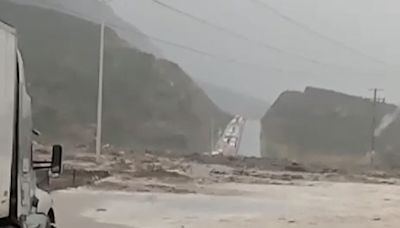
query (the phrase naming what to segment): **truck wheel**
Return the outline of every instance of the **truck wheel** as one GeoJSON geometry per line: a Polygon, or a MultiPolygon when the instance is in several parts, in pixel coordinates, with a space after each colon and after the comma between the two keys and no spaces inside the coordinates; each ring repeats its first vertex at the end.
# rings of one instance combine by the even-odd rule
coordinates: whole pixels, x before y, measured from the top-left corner
{"type": "Polygon", "coordinates": [[[56,228],[55,217],[54,212],[51,208],[48,214],[48,222],[46,226],[46,228],[56,228]]]}
{"type": "Polygon", "coordinates": [[[52,226],[49,218],[46,225],[46,228],[52,228],[52,226]]]}

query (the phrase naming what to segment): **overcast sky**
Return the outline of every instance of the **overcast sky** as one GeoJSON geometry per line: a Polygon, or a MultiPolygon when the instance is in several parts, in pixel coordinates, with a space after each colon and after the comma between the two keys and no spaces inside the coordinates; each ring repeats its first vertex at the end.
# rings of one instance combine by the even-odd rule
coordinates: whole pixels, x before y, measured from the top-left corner
{"type": "Polygon", "coordinates": [[[155,42],[165,57],[178,63],[194,78],[225,86],[244,93],[259,97],[271,102],[284,90],[300,90],[309,85],[331,89],[362,96],[370,96],[369,88],[376,87],[385,88],[384,94],[391,102],[398,103],[400,99],[400,0],[261,0],[296,21],[290,23],[274,12],[250,0],[159,0],[181,10],[237,33],[245,38],[240,38],[195,21],[156,4],[149,0],[117,0],[112,4],[119,15],[147,34],[220,56],[220,58],[211,58],[155,42]],[[308,26],[312,31],[299,27],[298,24],[308,26]],[[224,60],[233,59],[242,63],[224,60]]]}

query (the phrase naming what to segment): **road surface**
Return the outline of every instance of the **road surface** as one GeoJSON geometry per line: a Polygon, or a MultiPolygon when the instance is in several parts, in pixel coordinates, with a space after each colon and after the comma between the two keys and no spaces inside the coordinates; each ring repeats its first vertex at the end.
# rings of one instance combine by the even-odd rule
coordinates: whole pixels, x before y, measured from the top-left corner
{"type": "Polygon", "coordinates": [[[258,228],[272,227],[277,228],[289,227],[302,228],[322,227],[327,228],[376,228],[380,227],[397,228],[400,223],[400,187],[390,185],[375,185],[348,183],[339,183],[313,182],[312,185],[302,186],[258,185],[248,185],[231,183],[227,184],[216,184],[214,188],[233,189],[243,192],[233,195],[170,194],[160,193],[140,193],[102,192],[86,190],[78,190],[62,191],[54,193],[57,215],[60,228],[68,228],[72,227],[81,228],[166,228],[243,228],[247,227],[258,228]]]}
{"type": "Polygon", "coordinates": [[[218,141],[215,146],[215,152],[218,154],[222,154],[226,156],[237,156],[240,145],[240,141],[243,133],[243,129],[246,122],[246,121],[243,116],[236,115],[227,126],[222,135],[218,141]]]}
{"type": "Polygon", "coordinates": [[[261,154],[260,149],[260,135],[261,125],[260,121],[254,120],[248,120],[245,124],[241,142],[239,151],[239,155],[246,156],[256,157],[260,157],[261,154]]]}

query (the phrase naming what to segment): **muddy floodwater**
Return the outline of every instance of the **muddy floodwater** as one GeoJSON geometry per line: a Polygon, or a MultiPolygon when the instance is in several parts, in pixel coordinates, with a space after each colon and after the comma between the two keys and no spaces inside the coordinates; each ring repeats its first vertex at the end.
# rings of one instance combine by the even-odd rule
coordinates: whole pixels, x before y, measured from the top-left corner
{"type": "Polygon", "coordinates": [[[400,227],[400,188],[396,186],[347,183],[321,183],[312,183],[308,186],[287,186],[228,184],[217,184],[212,187],[230,190],[233,189],[238,190],[239,194],[228,195],[176,194],[154,193],[138,193],[103,191],[95,191],[84,189],[59,191],[54,194],[57,208],[59,227],[63,228],[74,227],[92,227],[101,228],[105,227],[126,228],[138,227],[143,228],[193,228],[208,227],[212,228],[277,227],[326,227],[330,228],[339,227],[359,228],[378,227],[400,227]]]}

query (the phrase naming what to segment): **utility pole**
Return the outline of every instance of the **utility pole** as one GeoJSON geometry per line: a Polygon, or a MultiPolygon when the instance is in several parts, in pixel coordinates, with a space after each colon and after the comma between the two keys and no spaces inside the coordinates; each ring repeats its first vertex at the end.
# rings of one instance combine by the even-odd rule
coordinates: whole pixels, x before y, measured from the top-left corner
{"type": "MultiPolygon", "coordinates": [[[[105,19],[103,19],[100,26],[101,26],[100,31],[100,38],[99,59],[99,68],[98,91],[97,112],[97,117],[96,138],[96,160],[99,161],[100,159],[101,152],[102,146],[102,123],[103,101],[103,82],[104,60],[104,51],[105,45],[104,47],[105,35],[105,23],[106,23],[105,19]]],[[[109,4],[112,0],[98,0],[101,2],[105,4],[109,4]]]]}
{"type": "Polygon", "coordinates": [[[104,59],[104,38],[105,28],[105,24],[104,20],[101,24],[100,35],[100,41],[99,62],[99,72],[98,87],[98,91],[97,112],[97,120],[96,141],[96,160],[99,161],[100,159],[102,143],[101,141],[102,139],[102,122],[103,100],[103,81],[104,59]]]}
{"type": "Polygon", "coordinates": [[[383,89],[373,88],[374,89],[370,89],[370,91],[373,91],[373,106],[372,115],[371,138],[370,147],[371,145],[370,152],[370,161],[371,165],[374,165],[374,158],[376,151],[375,152],[376,146],[376,138],[375,133],[377,122],[376,118],[377,110],[378,96],[377,96],[379,91],[383,91],[383,89]]]}

